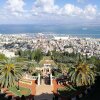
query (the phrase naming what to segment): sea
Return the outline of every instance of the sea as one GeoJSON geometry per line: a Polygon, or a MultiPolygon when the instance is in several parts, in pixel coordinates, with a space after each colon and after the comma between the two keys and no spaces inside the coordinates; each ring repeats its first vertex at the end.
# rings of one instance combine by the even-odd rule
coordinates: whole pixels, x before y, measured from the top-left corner
{"type": "Polygon", "coordinates": [[[33,35],[38,33],[51,34],[56,34],[58,36],[70,36],[85,37],[96,38],[100,38],[100,26],[81,26],[83,25],[79,26],[77,26],[73,25],[75,26],[67,25],[39,25],[27,24],[21,25],[23,24],[19,25],[11,24],[13,25],[6,24],[8,25],[2,24],[4,25],[0,25],[0,34],[24,34],[22,33],[27,34],[33,34],[33,35]]]}

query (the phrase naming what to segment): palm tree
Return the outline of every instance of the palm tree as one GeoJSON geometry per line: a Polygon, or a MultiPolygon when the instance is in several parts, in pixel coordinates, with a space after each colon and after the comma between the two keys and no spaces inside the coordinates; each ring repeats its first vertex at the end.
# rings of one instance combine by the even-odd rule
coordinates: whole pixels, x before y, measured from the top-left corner
{"type": "Polygon", "coordinates": [[[2,62],[0,62],[0,79],[1,87],[7,87],[15,85],[16,81],[19,80],[19,79],[21,76],[22,75],[21,68],[18,63],[17,63],[13,60],[9,59],[11,60],[8,59],[6,60],[5,60],[2,62]]]}
{"type": "Polygon", "coordinates": [[[96,75],[94,70],[92,69],[94,68],[90,68],[92,67],[88,64],[83,62],[78,63],[74,68],[73,66],[71,69],[69,75],[71,77],[71,81],[77,85],[78,86],[90,85],[94,83],[95,81],[95,77],[96,75]]]}
{"type": "Polygon", "coordinates": [[[58,67],[61,71],[61,73],[66,74],[69,72],[69,69],[67,65],[62,63],[58,63],[58,67]]]}
{"type": "Polygon", "coordinates": [[[35,68],[37,65],[37,63],[33,62],[28,62],[26,66],[27,70],[27,71],[29,74],[33,74],[33,71],[34,73],[36,69],[35,68]]]}
{"type": "Polygon", "coordinates": [[[39,67],[39,65],[36,61],[32,60],[33,61],[24,61],[23,64],[23,68],[21,68],[25,71],[22,71],[30,74],[32,74],[36,71],[36,67],[39,67]]]}

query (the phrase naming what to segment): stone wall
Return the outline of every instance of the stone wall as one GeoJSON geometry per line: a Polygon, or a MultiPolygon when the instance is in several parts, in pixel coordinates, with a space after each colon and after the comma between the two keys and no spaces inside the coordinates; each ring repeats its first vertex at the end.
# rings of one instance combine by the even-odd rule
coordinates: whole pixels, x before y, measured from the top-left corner
{"type": "Polygon", "coordinates": [[[65,86],[62,84],[58,84],[56,79],[52,79],[52,86],[53,84],[52,89],[53,93],[57,94],[57,89],[65,86]]]}

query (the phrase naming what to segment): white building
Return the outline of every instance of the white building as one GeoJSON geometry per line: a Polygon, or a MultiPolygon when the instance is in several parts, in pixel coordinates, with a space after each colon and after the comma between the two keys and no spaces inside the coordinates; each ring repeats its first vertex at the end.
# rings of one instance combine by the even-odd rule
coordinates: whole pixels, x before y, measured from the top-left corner
{"type": "Polygon", "coordinates": [[[15,53],[7,50],[0,50],[0,53],[4,54],[6,57],[10,58],[15,57],[15,53]]]}

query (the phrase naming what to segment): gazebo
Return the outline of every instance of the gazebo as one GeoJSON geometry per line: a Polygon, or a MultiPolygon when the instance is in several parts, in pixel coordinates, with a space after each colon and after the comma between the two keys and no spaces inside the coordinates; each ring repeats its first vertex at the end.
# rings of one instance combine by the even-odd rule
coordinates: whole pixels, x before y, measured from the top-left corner
{"type": "Polygon", "coordinates": [[[50,60],[52,59],[48,57],[44,57],[40,62],[40,64],[42,67],[40,69],[42,75],[45,76],[46,76],[52,73],[52,69],[55,65],[56,67],[56,65],[53,60],[50,60]]]}

